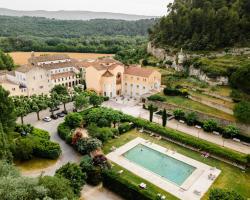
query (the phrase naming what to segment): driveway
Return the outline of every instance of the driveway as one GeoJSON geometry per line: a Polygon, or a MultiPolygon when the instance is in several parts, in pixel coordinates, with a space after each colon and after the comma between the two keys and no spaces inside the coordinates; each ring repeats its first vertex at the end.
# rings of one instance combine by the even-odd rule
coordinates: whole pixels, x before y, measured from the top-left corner
{"type": "MultiPolygon", "coordinates": [[[[222,146],[229,148],[242,153],[249,154],[250,154],[250,147],[242,144],[243,143],[236,142],[230,139],[224,139],[220,136],[215,135],[211,133],[204,132],[202,129],[198,129],[194,127],[187,126],[186,124],[183,124],[175,120],[171,120],[167,122],[167,127],[174,129],[193,136],[198,137],[202,139],[216,144],[222,146]]],[[[143,106],[137,105],[133,105],[135,106],[114,102],[116,101],[110,100],[103,103],[103,106],[115,109],[127,114],[135,117],[139,117],[144,119],[149,120],[149,111],[146,110],[141,107],[143,106]]],[[[161,120],[162,120],[160,116],[154,115],[153,121],[160,124],[162,123],[161,120]]]]}

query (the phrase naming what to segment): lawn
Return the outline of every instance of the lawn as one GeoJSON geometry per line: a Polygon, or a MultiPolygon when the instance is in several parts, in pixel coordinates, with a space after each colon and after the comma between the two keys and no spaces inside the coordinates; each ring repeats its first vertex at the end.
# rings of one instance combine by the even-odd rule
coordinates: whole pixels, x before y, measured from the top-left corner
{"type": "MultiPolygon", "coordinates": [[[[141,137],[145,139],[149,140],[154,143],[158,144],[169,149],[175,150],[179,153],[204,163],[216,167],[222,171],[218,179],[214,183],[210,189],[215,188],[221,188],[225,189],[234,190],[246,198],[250,198],[250,172],[249,170],[245,172],[237,168],[223,162],[210,158],[204,158],[198,153],[167,141],[161,140],[160,141],[154,138],[153,138],[146,134],[138,132],[134,130],[120,136],[120,138],[111,140],[104,145],[103,149],[105,154],[109,153],[112,146],[119,147],[128,142],[136,138],[137,137],[141,137]]],[[[134,184],[139,184],[143,180],[132,173],[125,170],[121,177],[131,181],[134,184]]],[[[159,191],[161,193],[159,188],[150,186],[148,187],[155,191],[156,195],[159,191]]],[[[202,199],[204,200],[208,199],[208,191],[202,199]]],[[[114,169],[120,171],[121,167],[115,165],[114,169]]],[[[171,194],[167,199],[175,199],[171,194]]],[[[147,182],[144,179],[143,182],[147,182]]]]}
{"type": "Polygon", "coordinates": [[[166,97],[166,101],[172,104],[185,108],[194,110],[220,118],[232,121],[235,121],[235,119],[233,115],[228,114],[224,112],[208,106],[200,103],[198,102],[193,101],[187,98],[178,96],[163,96],[166,97]]]}
{"type": "MultiPolygon", "coordinates": [[[[87,53],[72,53],[54,52],[35,52],[35,56],[38,56],[46,54],[66,54],[70,56],[71,58],[78,59],[95,59],[101,57],[108,56],[112,56],[112,54],[105,54],[87,53]]],[[[11,56],[14,60],[15,64],[22,65],[27,64],[28,60],[31,56],[31,52],[11,52],[10,54],[11,56]]]]}

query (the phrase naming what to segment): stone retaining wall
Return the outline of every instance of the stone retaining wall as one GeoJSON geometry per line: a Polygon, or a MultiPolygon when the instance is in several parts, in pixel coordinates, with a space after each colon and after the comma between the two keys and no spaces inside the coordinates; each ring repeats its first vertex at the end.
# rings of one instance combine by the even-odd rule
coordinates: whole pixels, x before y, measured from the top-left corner
{"type": "Polygon", "coordinates": [[[172,112],[177,109],[181,109],[186,112],[195,112],[200,121],[206,120],[209,119],[213,119],[217,121],[220,126],[224,127],[230,124],[235,124],[241,131],[243,133],[246,135],[250,136],[250,126],[245,124],[235,122],[227,120],[214,116],[210,115],[197,111],[192,110],[190,109],[175,105],[171,104],[167,102],[151,101],[147,100],[146,103],[147,105],[152,104],[156,106],[161,109],[165,109],[164,108],[168,111],[172,112]]]}

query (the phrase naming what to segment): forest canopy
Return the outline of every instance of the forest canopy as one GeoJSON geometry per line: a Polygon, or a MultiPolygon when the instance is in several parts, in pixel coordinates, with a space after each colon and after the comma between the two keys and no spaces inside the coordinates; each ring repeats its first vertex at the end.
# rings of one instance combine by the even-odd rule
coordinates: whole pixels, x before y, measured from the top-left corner
{"type": "Polygon", "coordinates": [[[151,30],[150,28],[150,40],[157,46],[165,48],[170,47],[181,47],[190,50],[211,50],[228,47],[237,46],[248,46],[250,41],[250,0],[175,0],[174,3],[170,3],[168,6],[168,15],[161,18],[151,30]]]}

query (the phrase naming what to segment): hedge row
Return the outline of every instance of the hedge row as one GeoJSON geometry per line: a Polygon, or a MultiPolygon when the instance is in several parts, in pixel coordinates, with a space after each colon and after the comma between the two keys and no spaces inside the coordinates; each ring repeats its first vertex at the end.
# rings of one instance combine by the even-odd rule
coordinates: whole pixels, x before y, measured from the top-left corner
{"type": "Polygon", "coordinates": [[[156,198],[157,197],[153,197],[152,194],[145,190],[139,188],[138,185],[134,185],[130,182],[126,180],[121,178],[119,175],[112,171],[108,170],[103,173],[103,186],[118,194],[125,199],[132,200],[151,200],[156,198]]]}
{"type": "Polygon", "coordinates": [[[67,126],[65,122],[60,124],[59,125],[57,129],[59,135],[61,139],[65,140],[68,144],[71,144],[72,140],[71,129],[68,125],[67,126]]]}
{"type": "Polygon", "coordinates": [[[250,162],[250,156],[245,154],[234,151],[224,147],[224,148],[210,142],[205,141],[189,135],[176,131],[163,127],[162,126],[155,123],[150,122],[146,120],[133,117],[132,116],[124,115],[123,121],[128,121],[132,122],[138,127],[142,127],[148,130],[156,133],[163,136],[174,140],[201,150],[204,151],[208,152],[217,156],[242,164],[249,164],[250,162]]]}
{"type": "Polygon", "coordinates": [[[36,144],[33,149],[33,154],[38,157],[51,159],[55,159],[59,157],[61,153],[61,149],[59,144],[45,139],[40,139],[38,140],[37,140],[36,144]]]}

